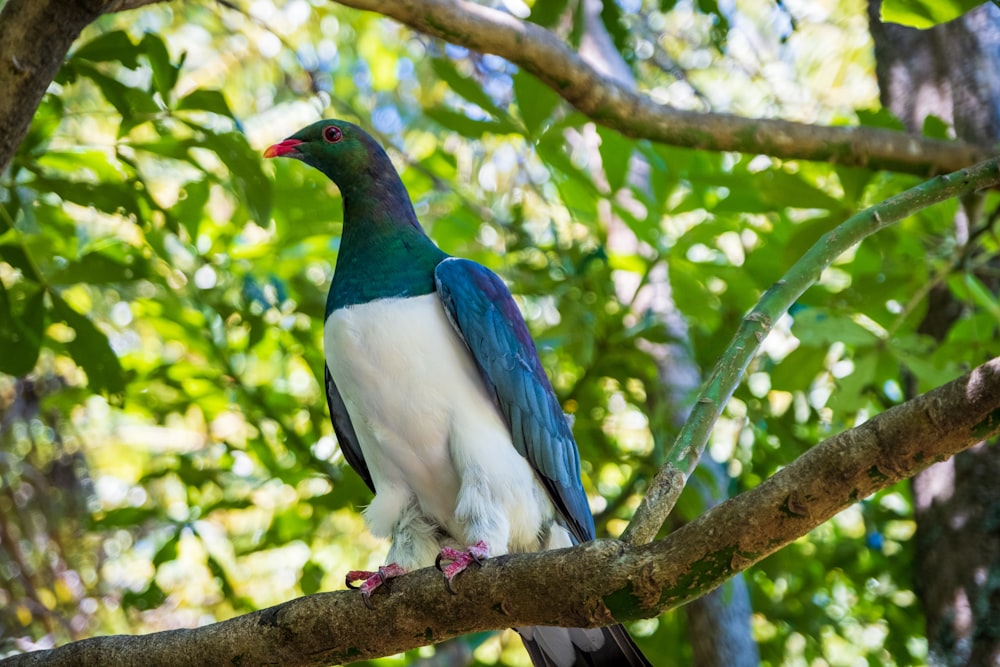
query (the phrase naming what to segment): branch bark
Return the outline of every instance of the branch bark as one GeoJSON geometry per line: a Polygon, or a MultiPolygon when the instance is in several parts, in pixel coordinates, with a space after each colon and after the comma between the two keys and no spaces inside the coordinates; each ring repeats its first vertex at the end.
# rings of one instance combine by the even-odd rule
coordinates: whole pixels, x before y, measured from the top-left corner
{"type": "Polygon", "coordinates": [[[687,111],[662,105],[593,69],[556,35],[539,26],[494,9],[463,0],[336,0],[339,4],[383,14],[424,33],[467,48],[504,57],[540,79],[571,104],[593,120],[627,136],[695,149],[760,153],[786,159],[805,159],[929,176],[953,171],[991,157],[991,147],[913,137],[904,133],[864,127],[829,127],[771,119],[751,119],[728,114],[687,111]]]}
{"type": "Polygon", "coordinates": [[[9,0],[0,13],[0,172],[5,170],[27,132],[41,99],[64,61],[70,46],[83,29],[102,14],[136,8],[164,0],[9,0]]]}
{"type": "Polygon", "coordinates": [[[375,658],[468,633],[524,625],[598,626],[618,621],[652,617],[704,594],[861,499],[1000,432],[1000,356],[956,380],[883,413],[860,426],[821,443],[756,488],[719,505],[662,540],[634,547],[615,540],[600,540],[569,549],[494,558],[462,576],[457,596],[448,596],[435,569],[427,568],[394,580],[388,594],[376,596],[374,610],[368,610],[351,590],[317,594],[197,629],[174,630],[143,636],[96,637],[56,648],[0,660],[0,667],[120,665],[125,666],[211,664],[313,666],[375,658]],[[393,628],[392,632],[362,631],[358,628],[393,628]]]}

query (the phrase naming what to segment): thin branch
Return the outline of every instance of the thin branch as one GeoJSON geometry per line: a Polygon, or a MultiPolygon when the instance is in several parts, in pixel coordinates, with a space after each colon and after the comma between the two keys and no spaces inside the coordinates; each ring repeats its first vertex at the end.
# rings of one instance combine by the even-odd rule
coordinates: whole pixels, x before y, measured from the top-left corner
{"type": "Polygon", "coordinates": [[[0,667],[129,665],[169,667],[194,664],[318,666],[385,656],[467,633],[527,625],[595,626],[626,620],[653,617],[705,593],[829,519],[844,508],[873,493],[1000,432],[1000,361],[998,357],[957,380],[882,413],[860,426],[821,443],[756,488],[723,503],[663,539],[636,547],[615,540],[600,540],[569,549],[497,557],[462,575],[456,596],[446,593],[438,572],[429,567],[394,580],[390,590],[376,594],[374,610],[367,610],[352,590],[316,594],[208,626],[137,636],[97,637],[0,661],[0,667]]]}
{"type": "Polygon", "coordinates": [[[761,298],[744,320],[698,396],[690,416],[667,453],[667,461],[651,482],[649,491],[640,503],[621,539],[633,544],[647,543],[653,539],[672,509],[680,493],[680,485],[692,473],[705,447],[711,431],[751,361],[774,324],[836,258],[868,236],[896,222],[936,203],[1000,184],[1000,158],[995,158],[969,168],[929,180],[853,216],[820,238],[761,298]]]}
{"type": "Polygon", "coordinates": [[[534,75],[592,120],[629,136],[689,148],[771,155],[779,158],[814,160],[928,176],[954,171],[986,159],[993,154],[989,147],[914,137],[904,133],[865,127],[829,127],[771,119],[753,119],[724,114],[681,110],[654,102],[648,95],[635,92],[595,71],[555,34],[535,24],[521,20],[505,12],[463,0],[336,0],[339,4],[383,14],[424,33],[476,51],[501,56],[534,75]]]}

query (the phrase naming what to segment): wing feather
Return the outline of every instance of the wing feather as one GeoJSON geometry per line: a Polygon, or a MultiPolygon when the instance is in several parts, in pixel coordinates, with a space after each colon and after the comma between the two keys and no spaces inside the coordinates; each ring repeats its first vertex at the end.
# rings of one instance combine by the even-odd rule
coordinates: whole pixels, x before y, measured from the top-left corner
{"type": "Polygon", "coordinates": [[[578,541],[594,540],[594,523],[580,479],[580,463],[578,450],[567,420],[542,366],[528,329],[507,287],[497,275],[475,262],[457,258],[448,258],[440,263],[435,272],[435,280],[439,295],[451,322],[470,350],[486,384],[493,392],[510,428],[514,446],[529,462],[539,476],[570,531],[578,541]]]}
{"type": "Polygon", "coordinates": [[[327,400],[333,426],[340,447],[344,457],[352,468],[358,473],[370,490],[374,493],[375,489],[356,434],[345,404],[330,372],[329,367],[325,367],[325,380],[327,400]]]}

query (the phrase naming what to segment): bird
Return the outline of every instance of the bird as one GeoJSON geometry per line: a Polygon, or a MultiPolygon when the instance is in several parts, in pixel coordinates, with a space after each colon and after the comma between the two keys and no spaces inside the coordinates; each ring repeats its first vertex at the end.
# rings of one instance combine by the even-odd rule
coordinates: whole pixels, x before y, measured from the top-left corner
{"type": "MultiPolygon", "coordinates": [[[[595,525],[581,480],[579,452],[569,424],[543,367],[530,332],[506,284],[496,273],[473,261],[448,255],[427,235],[418,220],[409,193],[383,147],[361,127],[339,119],[319,120],[265,150],[264,158],[294,158],[324,173],[339,189],[343,205],[343,223],[338,254],[327,299],[323,334],[326,394],[333,427],[344,457],[375,495],[363,513],[370,533],[391,540],[386,564],[373,571],[348,571],[347,586],[358,587],[366,606],[380,585],[410,570],[437,565],[450,592],[459,573],[488,557],[566,547],[595,539],[595,525]]],[[[516,628],[535,667],[641,666],[650,664],[621,625],[589,629],[540,626],[516,628]]]]}

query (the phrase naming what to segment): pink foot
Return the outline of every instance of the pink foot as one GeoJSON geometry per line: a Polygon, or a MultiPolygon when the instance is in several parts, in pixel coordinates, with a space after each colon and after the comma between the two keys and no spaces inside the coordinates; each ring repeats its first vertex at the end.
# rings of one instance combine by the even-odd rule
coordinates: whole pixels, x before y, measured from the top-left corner
{"type": "Polygon", "coordinates": [[[443,547],[435,562],[435,567],[444,574],[446,587],[450,593],[456,594],[452,584],[455,577],[473,563],[480,565],[483,559],[488,558],[489,554],[487,544],[481,540],[461,551],[450,547],[443,547]],[[442,561],[452,561],[442,568],[442,561]]]}
{"type": "Polygon", "coordinates": [[[387,583],[389,579],[403,575],[406,571],[395,563],[379,567],[377,571],[349,571],[345,578],[346,587],[354,589],[359,589],[364,603],[369,609],[373,609],[371,598],[372,593],[381,586],[387,583]],[[360,586],[354,583],[361,580],[360,586]]]}

